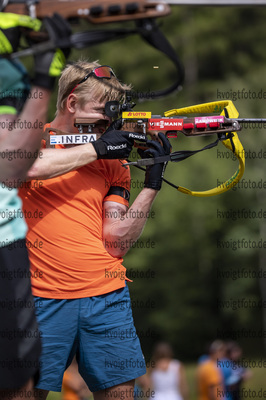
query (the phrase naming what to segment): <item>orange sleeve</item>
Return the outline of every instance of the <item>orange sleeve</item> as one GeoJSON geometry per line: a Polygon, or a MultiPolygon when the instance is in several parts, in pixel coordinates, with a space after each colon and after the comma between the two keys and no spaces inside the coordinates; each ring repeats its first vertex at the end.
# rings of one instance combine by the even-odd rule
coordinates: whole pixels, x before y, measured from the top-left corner
{"type": "Polygon", "coordinates": [[[208,373],[208,382],[209,386],[216,386],[221,384],[222,382],[222,377],[219,371],[213,368],[209,368],[208,373]]]}

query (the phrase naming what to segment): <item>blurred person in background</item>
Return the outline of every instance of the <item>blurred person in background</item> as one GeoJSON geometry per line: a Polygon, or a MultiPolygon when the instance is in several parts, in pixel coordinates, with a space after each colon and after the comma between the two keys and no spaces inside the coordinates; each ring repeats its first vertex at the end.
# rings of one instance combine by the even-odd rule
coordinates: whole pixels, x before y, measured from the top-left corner
{"type": "Polygon", "coordinates": [[[227,359],[231,360],[232,366],[232,373],[230,377],[227,381],[228,389],[232,400],[241,400],[241,387],[243,382],[251,378],[252,374],[251,370],[245,368],[241,365],[242,349],[238,343],[234,341],[230,341],[226,343],[226,353],[227,359]]]}
{"type": "Polygon", "coordinates": [[[88,400],[92,399],[92,394],[82,377],[80,375],[78,370],[78,366],[77,361],[75,356],[69,368],[65,372],[63,377],[62,388],[62,400],[88,400]]]}
{"type": "Polygon", "coordinates": [[[198,365],[197,372],[197,380],[198,396],[198,400],[209,400],[226,399],[226,390],[224,384],[224,379],[222,371],[219,367],[220,366],[225,355],[225,346],[223,341],[217,340],[210,345],[209,352],[209,358],[204,360],[198,365]]]}
{"type": "Polygon", "coordinates": [[[184,400],[188,399],[188,386],[184,367],[182,363],[176,359],[174,359],[173,350],[169,343],[161,342],[155,346],[152,357],[152,367],[147,376],[147,380],[149,385],[153,391],[149,400],[184,400]]]}

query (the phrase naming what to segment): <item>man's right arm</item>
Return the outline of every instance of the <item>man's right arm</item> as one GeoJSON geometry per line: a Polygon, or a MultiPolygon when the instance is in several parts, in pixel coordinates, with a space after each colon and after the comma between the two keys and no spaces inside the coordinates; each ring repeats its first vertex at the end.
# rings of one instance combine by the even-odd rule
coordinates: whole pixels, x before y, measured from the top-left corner
{"type": "Polygon", "coordinates": [[[40,151],[40,155],[26,175],[28,180],[37,179],[48,179],[56,177],[77,169],[96,160],[97,160],[97,155],[91,143],[65,149],[43,149],[40,151]]]}
{"type": "Polygon", "coordinates": [[[42,154],[36,161],[32,167],[28,172],[27,179],[48,179],[56,177],[77,169],[98,159],[124,159],[128,158],[134,144],[134,140],[138,140],[143,142],[147,141],[145,135],[125,131],[113,130],[108,130],[103,136],[93,143],[75,146],[67,149],[45,149],[41,150],[42,154]]]}

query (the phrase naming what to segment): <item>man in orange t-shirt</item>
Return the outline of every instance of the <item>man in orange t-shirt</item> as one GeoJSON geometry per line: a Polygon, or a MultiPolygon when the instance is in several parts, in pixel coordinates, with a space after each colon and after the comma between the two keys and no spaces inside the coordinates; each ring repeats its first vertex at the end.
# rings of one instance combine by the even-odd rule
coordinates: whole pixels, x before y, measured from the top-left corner
{"type": "MultiPolygon", "coordinates": [[[[146,373],[145,362],[133,322],[130,300],[122,258],[139,237],[143,229],[154,199],[161,187],[165,163],[157,164],[147,167],[143,189],[129,208],[130,172],[128,167],[123,166],[136,139],[146,141],[145,135],[117,130],[112,125],[103,135],[101,126],[97,128],[101,138],[91,143],[66,148],[60,144],[55,149],[43,148],[41,155],[28,173],[29,182],[20,192],[29,229],[27,238],[32,270],[32,285],[43,345],[41,377],[34,395],[44,400],[49,390],[60,391],[64,372],[76,354],[80,374],[97,400],[120,396],[133,400],[134,379],[146,373]]],[[[73,127],[76,118],[91,118],[110,123],[110,119],[105,114],[105,105],[107,101],[120,99],[128,87],[119,82],[110,67],[84,61],[69,65],[62,73],[59,83],[56,117],[50,125],[51,129],[78,133],[78,129],[73,127]]],[[[148,154],[154,157],[170,154],[170,143],[161,133],[162,144],[150,140],[148,154]]]]}
{"type": "Polygon", "coordinates": [[[226,398],[226,394],[224,385],[223,380],[223,376],[221,370],[218,368],[220,360],[224,359],[225,348],[224,344],[221,340],[216,340],[210,345],[209,354],[209,358],[199,364],[197,372],[198,394],[198,400],[216,400],[220,399],[222,400],[226,398]]]}

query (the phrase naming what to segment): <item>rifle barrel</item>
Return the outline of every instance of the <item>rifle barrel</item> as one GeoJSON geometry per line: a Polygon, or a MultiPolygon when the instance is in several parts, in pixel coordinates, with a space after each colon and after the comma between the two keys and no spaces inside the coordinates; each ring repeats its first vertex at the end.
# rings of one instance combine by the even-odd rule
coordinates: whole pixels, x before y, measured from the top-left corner
{"type": "Polygon", "coordinates": [[[266,1],[264,0],[167,0],[167,3],[171,5],[179,5],[200,6],[237,6],[244,5],[255,6],[255,5],[259,6],[266,5],[266,1]]]}
{"type": "Polygon", "coordinates": [[[260,123],[258,124],[266,123],[266,118],[236,118],[231,120],[235,120],[237,121],[241,124],[242,123],[260,123]]]}

